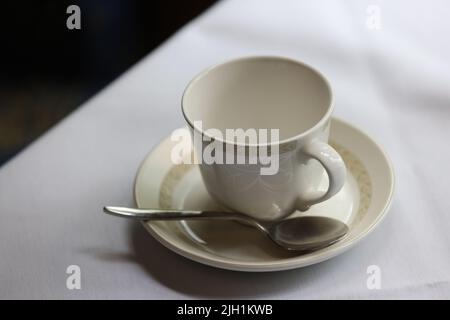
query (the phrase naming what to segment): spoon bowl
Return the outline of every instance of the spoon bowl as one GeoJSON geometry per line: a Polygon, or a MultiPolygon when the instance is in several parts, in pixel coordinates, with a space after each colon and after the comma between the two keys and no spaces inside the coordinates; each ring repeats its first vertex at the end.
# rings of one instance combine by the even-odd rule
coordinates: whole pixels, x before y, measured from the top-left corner
{"type": "Polygon", "coordinates": [[[301,217],[293,218],[282,220],[276,223],[272,223],[266,226],[268,236],[279,245],[289,250],[298,250],[303,251],[316,250],[330,245],[339,240],[348,233],[348,226],[344,223],[338,220],[332,218],[317,216],[305,216],[301,217]]]}

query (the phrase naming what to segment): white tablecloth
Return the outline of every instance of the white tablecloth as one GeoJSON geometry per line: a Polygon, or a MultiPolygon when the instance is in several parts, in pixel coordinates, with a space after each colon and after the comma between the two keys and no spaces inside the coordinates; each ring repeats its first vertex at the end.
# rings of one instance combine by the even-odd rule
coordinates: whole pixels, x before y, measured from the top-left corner
{"type": "Polygon", "coordinates": [[[0,298],[264,298],[287,299],[312,298],[450,298],[450,148],[447,141],[450,136],[450,40],[450,8],[446,1],[291,1],[231,0],[221,2],[191,23],[0,169],[0,298]],[[132,186],[137,167],[149,150],[174,129],[182,125],[180,98],[186,83],[203,68],[228,59],[247,55],[281,55],[301,60],[316,66],[329,78],[335,93],[336,115],[363,128],[387,150],[395,166],[397,182],[395,200],[388,216],[375,232],[349,252],[321,264],[302,269],[278,273],[250,274],[213,269],[190,261],[167,250],[158,243],[137,223],[105,216],[100,209],[106,204],[133,205],[132,186]],[[81,290],[68,290],[66,269],[70,264],[81,267],[81,290]],[[381,269],[381,290],[368,290],[366,268],[375,264],[381,269]]]}

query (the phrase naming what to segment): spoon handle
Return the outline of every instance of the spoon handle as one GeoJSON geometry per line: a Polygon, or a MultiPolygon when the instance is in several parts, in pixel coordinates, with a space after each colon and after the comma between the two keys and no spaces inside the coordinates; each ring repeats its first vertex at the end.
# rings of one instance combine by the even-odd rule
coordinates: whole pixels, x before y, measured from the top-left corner
{"type": "Polygon", "coordinates": [[[196,219],[200,220],[204,219],[237,220],[247,220],[249,219],[240,214],[231,212],[211,211],[186,210],[142,209],[122,207],[107,206],[102,210],[108,214],[120,217],[137,219],[154,221],[155,220],[183,220],[187,219],[191,220],[196,219]]]}

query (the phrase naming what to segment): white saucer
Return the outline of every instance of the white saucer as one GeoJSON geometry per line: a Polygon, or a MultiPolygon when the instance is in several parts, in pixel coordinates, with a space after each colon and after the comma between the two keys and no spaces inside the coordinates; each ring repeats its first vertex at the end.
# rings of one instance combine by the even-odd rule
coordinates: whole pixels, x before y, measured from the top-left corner
{"type": "MultiPolygon", "coordinates": [[[[347,182],[343,189],[331,199],[313,207],[305,213],[297,212],[293,214],[324,215],[340,219],[350,225],[350,231],[344,239],[326,248],[306,254],[290,252],[278,247],[257,230],[235,222],[213,221],[171,222],[142,222],[147,230],[166,247],[185,257],[204,264],[220,268],[241,271],[276,271],[302,267],[320,262],[338,255],[357,243],[378,225],[386,213],[391,202],[394,188],[394,176],[392,167],[386,155],[374,141],[360,130],[338,119],[332,119],[330,141],[344,159],[348,169],[347,182]]],[[[171,147],[175,144],[168,137],[155,148],[144,160],[137,174],[135,184],[135,200],[138,208],[210,209],[219,208],[208,194],[202,182],[198,168],[194,165],[174,165],[170,158],[171,147]]],[[[326,188],[327,180],[324,174],[322,188],[326,188]]]]}

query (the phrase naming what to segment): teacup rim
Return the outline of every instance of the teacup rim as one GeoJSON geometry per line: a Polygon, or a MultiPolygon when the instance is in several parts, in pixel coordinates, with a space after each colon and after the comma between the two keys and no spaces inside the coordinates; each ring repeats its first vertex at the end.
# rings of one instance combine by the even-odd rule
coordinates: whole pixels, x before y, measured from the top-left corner
{"type": "Polygon", "coordinates": [[[323,73],[305,62],[286,57],[274,55],[262,55],[260,56],[248,56],[230,59],[210,66],[199,73],[188,82],[183,92],[181,100],[181,111],[186,122],[191,128],[204,136],[206,136],[212,141],[218,141],[222,143],[242,147],[269,147],[275,145],[281,146],[291,144],[303,138],[322,127],[331,118],[334,108],[334,97],[331,85],[323,73]],[[200,130],[188,117],[185,111],[185,105],[184,103],[187,92],[196,82],[210,72],[220,67],[225,65],[240,62],[250,61],[254,60],[276,60],[296,64],[308,69],[317,75],[324,83],[329,95],[330,99],[327,110],[317,123],[310,128],[298,134],[288,138],[273,142],[252,144],[229,141],[209,135],[205,130],[200,130]]]}

